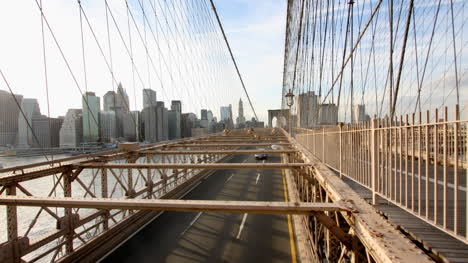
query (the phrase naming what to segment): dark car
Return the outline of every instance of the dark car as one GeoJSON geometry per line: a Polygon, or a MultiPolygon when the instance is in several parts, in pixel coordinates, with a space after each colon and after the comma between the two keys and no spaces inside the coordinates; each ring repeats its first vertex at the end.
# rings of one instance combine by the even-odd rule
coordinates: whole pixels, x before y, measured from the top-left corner
{"type": "MultiPolygon", "coordinates": [[[[256,153],[255,155],[255,159],[258,160],[263,160],[267,159],[267,154],[263,153],[256,153]]],[[[262,148],[260,149],[257,150],[266,150],[262,148]]]]}

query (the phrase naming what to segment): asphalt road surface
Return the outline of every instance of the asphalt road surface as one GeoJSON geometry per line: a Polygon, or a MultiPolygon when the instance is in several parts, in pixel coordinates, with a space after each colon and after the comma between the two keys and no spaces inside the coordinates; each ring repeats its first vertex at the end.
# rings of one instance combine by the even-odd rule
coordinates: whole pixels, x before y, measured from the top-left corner
{"type": "MultiPolygon", "coordinates": [[[[105,258],[101,262],[257,262],[293,262],[291,249],[294,245],[293,235],[288,230],[288,218],[284,215],[237,214],[215,213],[197,213],[165,212],[105,258]]],[[[206,179],[183,198],[197,200],[234,200],[267,201],[284,201],[284,188],[281,170],[277,169],[265,170],[233,170],[228,169],[217,171],[206,179]]],[[[263,162],[255,160],[253,155],[237,155],[229,162],[263,162]]],[[[271,156],[264,162],[280,162],[279,156],[271,156]]]]}

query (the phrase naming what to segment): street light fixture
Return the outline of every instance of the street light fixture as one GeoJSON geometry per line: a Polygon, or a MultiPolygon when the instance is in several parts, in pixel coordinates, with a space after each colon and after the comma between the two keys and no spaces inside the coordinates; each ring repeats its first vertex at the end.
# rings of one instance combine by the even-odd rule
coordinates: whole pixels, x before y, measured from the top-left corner
{"type": "Polygon", "coordinates": [[[294,95],[291,90],[290,88],[288,92],[285,96],[287,100],[286,102],[288,107],[289,107],[289,134],[291,135],[292,128],[291,115],[291,108],[294,102],[294,95]]]}

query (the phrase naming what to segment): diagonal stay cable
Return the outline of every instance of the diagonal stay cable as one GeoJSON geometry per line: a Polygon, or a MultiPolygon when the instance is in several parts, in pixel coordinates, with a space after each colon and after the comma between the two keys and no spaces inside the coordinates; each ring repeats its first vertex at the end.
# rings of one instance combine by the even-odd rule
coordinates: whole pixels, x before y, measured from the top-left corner
{"type": "Polygon", "coordinates": [[[225,33],[221,22],[215,6],[213,0],[210,0],[211,6],[216,17],[219,26],[228,49],[232,60],[240,80],[242,86],[244,90],[252,110],[255,116],[256,120],[258,120],[258,118],[248,93],[241,75],[234,57],[230,46],[225,33]]]}

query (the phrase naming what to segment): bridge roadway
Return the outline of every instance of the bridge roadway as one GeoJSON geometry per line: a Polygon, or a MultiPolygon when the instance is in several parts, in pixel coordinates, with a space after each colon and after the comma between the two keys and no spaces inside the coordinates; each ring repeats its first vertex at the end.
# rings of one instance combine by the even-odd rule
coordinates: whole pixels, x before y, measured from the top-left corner
{"type": "MultiPolygon", "coordinates": [[[[294,234],[288,231],[288,216],[280,215],[205,213],[195,213],[165,212],[105,257],[101,262],[228,262],[295,262],[295,255],[294,234]]],[[[187,194],[183,199],[269,201],[284,201],[285,190],[281,170],[277,169],[257,170],[237,170],[228,169],[216,171],[187,194]]],[[[234,155],[229,162],[263,162],[255,160],[253,155],[234,155]]],[[[280,162],[280,156],[270,156],[266,162],[280,162]]]]}

